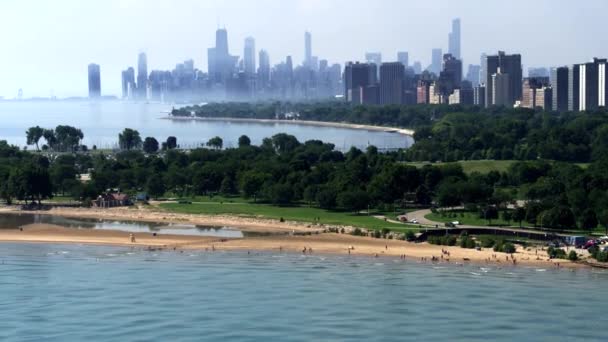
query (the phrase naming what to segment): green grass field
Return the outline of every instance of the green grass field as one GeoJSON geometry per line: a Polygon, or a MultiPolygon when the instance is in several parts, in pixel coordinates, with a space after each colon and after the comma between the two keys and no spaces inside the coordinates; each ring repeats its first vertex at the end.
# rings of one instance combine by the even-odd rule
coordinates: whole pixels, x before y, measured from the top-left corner
{"type": "MultiPolygon", "coordinates": [[[[503,172],[507,170],[511,164],[517,161],[511,160],[468,160],[466,161],[462,161],[454,162],[459,164],[463,167],[463,171],[467,174],[475,172],[483,173],[487,173],[491,171],[496,171],[503,172]]],[[[408,162],[407,164],[415,166],[419,168],[423,167],[425,165],[434,165],[438,166],[447,164],[451,163],[443,163],[439,162],[435,163],[425,162],[408,162]]]]}
{"type": "MultiPolygon", "coordinates": [[[[479,217],[479,214],[475,212],[468,212],[461,210],[456,210],[448,212],[445,216],[440,213],[431,213],[426,215],[425,218],[433,221],[440,222],[448,222],[459,221],[462,225],[488,226],[488,221],[479,217]]],[[[509,223],[501,219],[495,219],[491,221],[491,225],[512,226],[516,226],[519,224],[513,221],[509,222],[509,223]]]]}
{"type": "MultiPolygon", "coordinates": [[[[417,226],[411,226],[388,222],[363,214],[356,215],[348,212],[329,211],[317,208],[304,206],[282,207],[278,207],[266,204],[253,203],[249,201],[239,198],[233,198],[215,197],[211,199],[207,197],[193,198],[191,204],[173,203],[161,203],[159,208],[172,212],[194,214],[202,214],[215,215],[228,214],[249,217],[262,217],[272,219],[278,219],[282,218],[289,221],[311,222],[315,222],[315,218],[319,218],[319,222],[324,224],[347,225],[371,229],[380,229],[387,228],[393,230],[399,230],[418,229],[417,226]]],[[[385,213],[372,212],[371,215],[384,215],[385,213]]],[[[392,217],[393,215],[386,214],[387,217],[392,217]]]]}
{"type": "MultiPolygon", "coordinates": [[[[474,172],[478,172],[484,174],[488,173],[491,171],[505,172],[514,163],[518,160],[467,160],[465,161],[461,161],[453,162],[460,164],[466,174],[470,174],[474,172]]],[[[423,167],[425,165],[436,165],[438,166],[443,165],[451,163],[445,163],[439,162],[435,163],[425,162],[409,162],[406,164],[415,166],[419,168],[423,167]]],[[[586,168],[590,164],[584,163],[576,163],[576,165],[582,168],[586,168]]]]}

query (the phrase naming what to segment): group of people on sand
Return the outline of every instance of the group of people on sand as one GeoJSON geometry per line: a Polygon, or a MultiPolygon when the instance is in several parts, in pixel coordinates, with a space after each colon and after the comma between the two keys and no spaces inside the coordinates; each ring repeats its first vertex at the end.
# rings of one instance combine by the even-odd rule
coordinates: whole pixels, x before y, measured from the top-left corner
{"type": "Polygon", "coordinates": [[[304,247],[302,251],[303,254],[307,254],[307,253],[311,254],[313,251],[311,247],[304,247]]]}

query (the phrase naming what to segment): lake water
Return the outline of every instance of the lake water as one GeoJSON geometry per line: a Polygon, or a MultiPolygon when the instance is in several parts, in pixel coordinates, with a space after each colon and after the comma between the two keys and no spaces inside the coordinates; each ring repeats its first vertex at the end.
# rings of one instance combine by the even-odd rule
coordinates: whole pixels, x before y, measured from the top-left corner
{"type": "Polygon", "coordinates": [[[88,229],[115,230],[136,233],[150,233],[180,235],[205,236],[232,238],[241,238],[252,233],[243,232],[233,227],[217,227],[197,225],[181,223],[158,223],[138,221],[130,221],[108,220],[81,218],[76,218],[36,214],[0,214],[0,229],[10,229],[31,224],[51,224],[76,229],[88,229]]]}
{"type": "Polygon", "coordinates": [[[575,271],[519,267],[499,269],[474,266],[437,266],[395,259],[293,254],[188,251],[179,253],[173,251],[149,252],[126,247],[32,244],[0,244],[0,341],[297,341],[393,341],[416,340],[452,341],[573,341],[605,341],[607,272],[588,270],[575,271]]]}
{"type": "Polygon", "coordinates": [[[119,133],[125,128],[137,129],[142,137],[151,136],[162,142],[169,136],[177,136],[179,146],[186,147],[198,146],[215,136],[221,136],[226,147],[236,147],[239,135],[247,134],[254,144],[260,144],[263,138],[282,132],[294,135],[302,142],[313,139],[318,139],[335,144],[338,150],[348,150],[352,145],[363,149],[369,144],[382,148],[408,148],[413,142],[412,138],[396,133],[303,125],[288,123],[267,123],[179,121],[164,120],[159,118],[166,116],[166,112],[172,109],[172,105],[135,103],[118,101],[98,102],[76,101],[0,101],[0,140],[6,140],[10,143],[22,146],[26,144],[25,131],[30,127],[38,125],[45,128],[53,128],[59,125],[69,125],[81,128],[85,136],[84,143],[90,147],[95,145],[99,148],[107,148],[116,147],[119,133]]]}

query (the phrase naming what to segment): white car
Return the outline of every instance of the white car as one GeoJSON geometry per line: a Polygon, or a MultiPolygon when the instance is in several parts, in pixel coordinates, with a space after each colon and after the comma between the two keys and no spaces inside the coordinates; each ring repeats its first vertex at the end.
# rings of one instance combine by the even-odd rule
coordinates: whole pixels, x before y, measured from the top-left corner
{"type": "Polygon", "coordinates": [[[414,219],[410,220],[410,223],[418,224],[419,223],[417,219],[414,219]]]}
{"type": "Polygon", "coordinates": [[[450,222],[454,225],[460,225],[460,222],[458,221],[457,221],[450,222]]]}

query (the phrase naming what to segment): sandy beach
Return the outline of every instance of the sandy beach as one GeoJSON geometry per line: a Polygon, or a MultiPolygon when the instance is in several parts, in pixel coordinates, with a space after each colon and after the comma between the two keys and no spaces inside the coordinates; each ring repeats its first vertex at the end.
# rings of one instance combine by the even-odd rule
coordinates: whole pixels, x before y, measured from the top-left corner
{"type": "Polygon", "coordinates": [[[410,129],[392,127],[356,124],[337,122],[309,121],[311,120],[290,120],[268,119],[233,118],[227,117],[190,117],[170,116],[166,116],[161,119],[174,120],[216,121],[250,122],[267,123],[274,123],[291,124],[341,128],[358,129],[372,131],[393,132],[399,134],[410,136],[414,135],[414,130],[410,129]]]}
{"type": "MultiPolygon", "coordinates": [[[[323,228],[304,224],[247,218],[220,216],[186,215],[172,214],[143,210],[118,208],[110,210],[59,208],[55,208],[43,214],[71,217],[158,222],[175,222],[234,227],[242,230],[277,234],[240,238],[226,238],[159,234],[155,236],[151,233],[134,233],[135,242],[131,242],[129,232],[117,231],[67,228],[49,224],[32,224],[12,229],[0,229],[0,242],[63,243],[94,244],[184,250],[209,250],[268,251],[302,253],[305,247],[308,253],[333,254],[343,255],[348,254],[371,257],[405,257],[419,260],[449,263],[474,263],[506,266],[523,265],[546,267],[556,267],[558,262],[561,267],[584,267],[584,265],[563,260],[549,260],[545,251],[533,249],[525,250],[520,246],[514,255],[515,263],[509,254],[495,252],[490,249],[477,250],[433,245],[426,243],[412,243],[404,241],[354,236],[347,234],[323,233],[323,228]],[[311,235],[297,235],[308,231],[311,235]]],[[[32,213],[15,209],[4,208],[0,213],[32,213]]]]}

